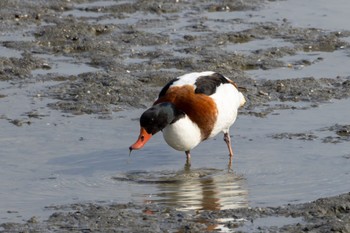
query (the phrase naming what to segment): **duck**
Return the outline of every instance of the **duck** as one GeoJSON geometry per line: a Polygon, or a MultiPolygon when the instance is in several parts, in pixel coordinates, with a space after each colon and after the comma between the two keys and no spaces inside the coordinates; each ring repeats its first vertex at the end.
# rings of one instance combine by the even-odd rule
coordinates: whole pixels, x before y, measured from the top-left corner
{"type": "Polygon", "coordinates": [[[237,84],[222,74],[212,71],[188,73],[173,79],[164,86],[159,93],[158,97],[150,108],[143,112],[140,118],[140,132],[137,141],[129,147],[130,154],[134,150],[140,149],[157,133],[161,131],[165,141],[168,145],[176,150],[185,152],[186,158],[186,164],[191,164],[191,150],[204,141],[214,137],[222,132],[229,152],[229,164],[231,164],[233,155],[229,130],[236,120],[239,108],[243,106],[246,102],[244,95],[239,90],[237,84]]]}

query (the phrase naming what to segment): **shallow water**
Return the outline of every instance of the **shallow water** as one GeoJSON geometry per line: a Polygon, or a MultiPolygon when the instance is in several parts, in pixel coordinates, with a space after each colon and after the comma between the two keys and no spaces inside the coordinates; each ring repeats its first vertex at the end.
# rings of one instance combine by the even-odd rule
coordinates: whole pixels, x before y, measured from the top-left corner
{"type": "Polygon", "coordinates": [[[152,202],[175,207],[182,210],[188,210],[192,209],[201,210],[213,210],[248,207],[247,191],[245,185],[245,181],[244,177],[224,170],[203,168],[193,169],[185,165],[185,169],[174,172],[174,171],[149,172],[145,171],[132,171],[125,174],[113,177],[117,181],[121,181],[147,185],[148,184],[156,186],[157,189],[155,193],[141,193],[135,197],[144,199],[144,202],[152,203],[152,202]]]}
{"type": "Polygon", "coordinates": [[[275,133],[312,131],[321,135],[325,132],[317,130],[325,126],[348,123],[349,110],[343,108],[350,105],[350,99],[325,104],[309,110],[284,110],[263,119],[246,116],[240,116],[232,130],[235,155],[233,163],[233,172],[227,170],[227,149],[220,135],[216,140],[209,140],[192,151],[193,159],[191,169],[185,167],[185,154],[170,149],[164,142],[161,135],[157,135],[141,150],[128,155],[128,146],[136,139],[138,131],[138,122],[134,120],[142,111],[128,111],[113,115],[113,120],[98,120],[91,116],[65,117],[53,112],[42,120],[34,120],[30,126],[17,127],[2,120],[2,132],[7,132],[1,136],[2,151],[0,176],[2,185],[0,195],[1,205],[0,210],[2,221],[17,220],[30,217],[34,213],[41,215],[49,214],[49,210],[43,211],[43,206],[84,201],[126,202],[133,201],[138,203],[153,202],[175,206],[180,209],[220,209],[259,205],[275,206],[281,204],[310,201],[318,197],[334,195],[348,191],[350,174],[349,170],[350,160],[343,157],[349,153],[347,142],[335,144],[324,143],[320,140],[306,141],[284,139],[276,140],[269,136],[275,133]]]}
{"type": "Polygon", "coordinates": [[[349,1],[345,0],[336,0],[331,2],[326,0],[310,0],[306,1],[302,0],[289,0],[285,1],[277,1],[269,5],[257,13],[251,11],[252,17],[249,19],[253,22],[272,21],[270,22],[281,21],[285,18],[294,25],[298,27],[309,27],[320,28],[333,31],[340,30],[350,30],[350,26],[347,22],[348,17],[349,1]]]}
{"type": "Polygon", "coordinates": [[[70,57],[53,55],[39,54],[41,55],[36,55],[37,58],[42,58],[43,60],[44,58],[47,63],[47,68],[45,69],[36,69],[32,71],[32,75],[36,76],[39,75],[44,75],[56,73],[56,74],[65,75],[77,75],[86,72],[95,72],[99,70],[99,69],[90,66],[85,63],[76,61],[72,58],[70,57]]]}
{"type": "MultiPolygon", "coordinates": [[[[156,135],[142,150],[133,152],[129,157],[128,146],[136,140],[139,128],[137,119],[143,110],[136,110],[114,113],[111,120],[101,120],[96,116],[74,116],[47,109],[46,104],[51,101],[40,97],[41,89],[50,83],[46,82],[14,86],[7,82],[0,82],[0,93],[8,96],[1,99],[0,122],[1,126],[0,137],[1,154],[0,159],[0,222],[25,220],[33,215],[45,217],[52,212],[44,206],[72,203],[83,201],[158,203],[174,206],[180,209],[220,209],[250,206],[276,206],[281,204],[310,201],[320,197],[334,195],[349,191],[350,172],[349,143],[324,143],[321,139],[334,133],[319,130],[337,124],[349,124],[350,107],[350,99],[337,100],[306,110],[280,110],[265,118],[259,118],[243,115],[239,116],[231,131],[235,154],[232,170],[227,170],[228,152],[220,134],[216,139],[205,142],[192,151],[192,168],[185,167],[185,155],[170,148],[165,144],[160,134],[156,135]],[[313,132],[318,138],[314,140],[274,139],[271,135],[285,132],[292,133],[313,132]],[[31,124],[18,127],[8,121],[34,109],[38,111],[40,117],[31,119],[31,124]]],[[[321,27],[327,29],[349,29],[347,24],[339,24],[337,18],[345,14],[345,0],[339,0],[340,5],[323,1],[319,4],[306,5],[301,1],[274,1],[260,11],[254,11],[253,17],[242,14],[242,17],[252,20],[278,21],[286,17],[295,25],[321,27]],[[302,17],[291,17],[289,9],[291,2],[302,17]],[[326,19],[326,24],[321,24],[320,19],[326,19]]],[[[338,75],[350,75],[347,70],[348,50],[340,50],[333,52],[301,53],[295,56],[282,58],[287,64],[303,58],[313,60],[320,56],[325,59],[307,67],[249,71],[250,75],[256,78],[290,78],[310,76],[317,77],[334,77],[338,75]]],[[[95,69],[79,63],[70,64],[71,61],[52,56],[46,58],[52,66],[52,70],[36,70],[34,74],[55,72],[65,74],[72,69],[77,72],[86,72],[95,69]]],[[[257,48],[272,47],[276,45],[289,46],[282,41],[272,40],[270,44],[266,40],[252,43],[257,48]]],[[[248,52],[244,44],[230,49],[242,52],[248,52]]],[[[20,56],[16,52],[0,47],[3,53],[14,53],[8,56],[20,56]]],[[[7,34],[0,41],[12,40],[7,34]]],[[[104,1],[104,4],[112,4],[112,1],[104,1]]],[[[79,14],[75,10],[70,14],[79,14]]]]}

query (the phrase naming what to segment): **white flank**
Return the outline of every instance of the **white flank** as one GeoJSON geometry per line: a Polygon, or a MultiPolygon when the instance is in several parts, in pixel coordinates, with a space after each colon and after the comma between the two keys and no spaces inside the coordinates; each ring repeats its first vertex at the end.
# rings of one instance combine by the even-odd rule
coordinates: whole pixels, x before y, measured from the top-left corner
{"type": "Polygon", "coordinates": [[[240,107],[242,107],[246,102],[246,100],[242,93],[240,91],[240,107]]]}
{"type": "Polygon", "coordinates": [[[217,120],[211,133],[209,137],[213,137],[222,131],[225,133],[229,131],[229,127],[235,122],[237,115],[238,109],[245,100],[241,92],[240,92],[231,84],[221,84],[216,90],[216,92],[209,97],[213,98],[217,106],[218,112],[217,120]]]}
{"type": "Polygon", "coordinates": [[[168,145],[177,150],[182,151],[186,151],[190,150],[196,146],[201,142],[201,132],[197,124],[193,123],[189,118],[187,115],[186,116],[180,119],[174,123],[169,125],[163,129],[163,136],[168,145]]]}

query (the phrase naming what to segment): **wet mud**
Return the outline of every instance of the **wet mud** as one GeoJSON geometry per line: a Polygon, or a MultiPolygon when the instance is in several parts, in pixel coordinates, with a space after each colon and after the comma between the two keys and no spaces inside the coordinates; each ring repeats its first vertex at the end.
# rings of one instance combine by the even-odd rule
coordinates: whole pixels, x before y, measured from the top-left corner
{"type": "Polygon", "coordinates": [[[317,129],[313,132],[290,133],[282,133],[271,135],[272,138],[277,139],[288,139],[307,140],[320,140],[324,143],[335,143],[333,144],[344,142],[349,142],[350,140],[350,126],[348,125],[341,125],[337,124],[332,126],[321,128],[322,129],[317,129]],[[328,136],[322,137],[317,135],[317,133],[321,133],[324,132],[329,132],[332,134],[327,133],[328,136]]]}
{"type": "Polygon", "coordinates": [[[12,232],[16,231],[23,232],[216,232],[221,230],[239,232],[349,232],[350,228],[350,218],[349,214],[350,204],[350,192],[339,196],[319,199],[310,203],[300,204],[289,204],[285,206],[277,207],[252,208],[234,209],[215,211],[189,211],[185,212],[176,210],[176,209],[153,204],[137,205],[131,203],[125,204],[114,204],[110,205],[86,203],[63,206],[51,206],[46,208],[53,208],[57,212],[53,214],[44,222],[39,221],[34,217],[23,224],[9,223],[1,224],[2,232],[12,232]],[[280,223],[275,225],[276,220],[282,222],[282,227],[280,223]],[[259,222],[265,222],[263,225],[255,224],[259,222]],[[285,226],[283,222],[288,222],[285,226]]]}
{"type": "MultiPolygon", "coordinates": [[[[25,92],[28,99],[37,98],[50,100],[45,107],[62,112],[63,117],[86,114],[94,114],[101,119],[108,119],[113,112],[149,106],[155,98],[161,86],[173,78],[187,72],[209,70],[220,72],[235,81],[243,90],[248,101],[240,113],[258,117],[265,117],[281,109],[302,109],[316,108],[322,103],[350,97],[350,76],[342,76],[316,78],[310,77],[267,79],[253,79],[246,71],[267,70],[279,68],[298,70],[321,62],[325,59],[321,56],[309,60],[304,58],[289,63],[281,59],[286,56],[292,56],[302,52],[334,52],[349,48],[350,31],[328,30],[298,27],[283,19],[279,22],[252,22],[239,18],[221,19],[219,13],[257,11],[269,3],[261,0],[237,1],[173,1],[89,1],[85,0],[31,1],[6,1],[0,1],[1,33],[0,81],[8,84],[0,90],[0,101],[12,98],[8,93],[24,86],[40,83],[40,88],[25,92]],[[278,40],[282,46],[252,49],[248,52],[239,52],[233,47],[263,40],[278,40]],[[64,65],[58,72],[55,66],[60,63],[60,59],[65,59],[77,67],[83,65],[87,68],[80,73],[72,74],[62,72],[64,65]]],[[[72,205],[46,207],[57,211],[44,222],[34,217],[24,223],[4,223],[0,225],[0,232],[207,232],[225,229],[237,231],[292,232],[307,231],[316,232],[350,232],[350,193],[339,196],[321,199],[305,204],[290,204],[280,207],[248,208],[214,211],[179,211],[174,208],[153,204],[138,205],[134,204],[79,203],[72,205]],[[275,226],[269,222],[269,218],[286,218],[291,223],[275,226]],[[267,225],[259,224],[259,218],[268,221],[267,225]]],[[[286,132],[270,136],[279,140],[320,140],[324,143],[350,143],[350,126],[335,124],[313,131],[294,133],[286,132]]],[[[30,126],[33,121],[43,119],[47,116],[34,105],[32,110],[9,115],[5,112],[0,111],[0,120],[19,127],[30,126]]],[[[344,155],[344,159],[349,159],[349,155],[344,155]]]]}

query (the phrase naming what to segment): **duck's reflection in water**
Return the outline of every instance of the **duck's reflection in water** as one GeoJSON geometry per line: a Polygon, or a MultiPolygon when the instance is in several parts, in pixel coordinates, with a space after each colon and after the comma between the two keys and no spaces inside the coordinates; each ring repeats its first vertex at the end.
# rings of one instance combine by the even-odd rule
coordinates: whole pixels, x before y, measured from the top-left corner
{"type": "Polygon", "coordinates": [[[181,210],[197,209],[198,210],[216,210],[246,207],[248,206],[247,195],[249,194],[245,188],[245,178],[234,173],[216,169],[191,169],[187,165],[184,169],[177,172],[162,172],[157,175],[151,175],[148,173],[138,174],[142,176],[137,178],[141,181],[137,183],[151,183],[156,184],[157,192],[152,194],[145,193],[145,202],[157,203],[177,208],[181,210]]]}

